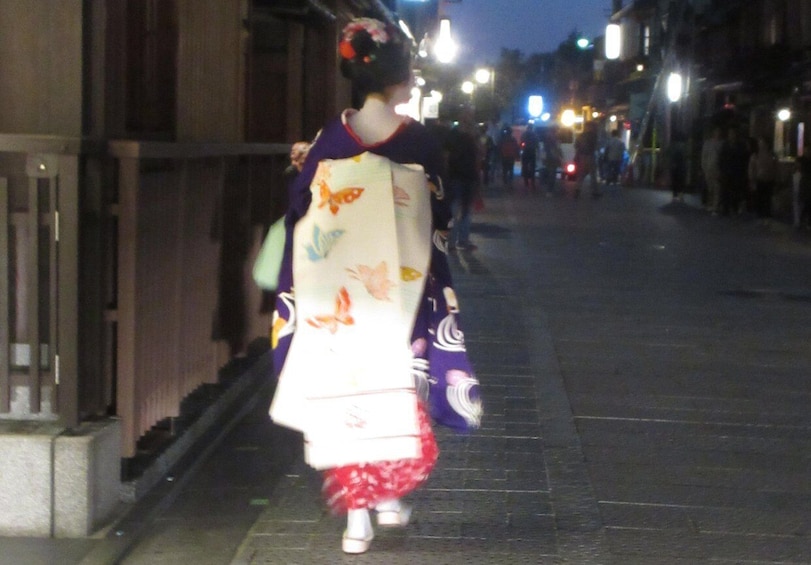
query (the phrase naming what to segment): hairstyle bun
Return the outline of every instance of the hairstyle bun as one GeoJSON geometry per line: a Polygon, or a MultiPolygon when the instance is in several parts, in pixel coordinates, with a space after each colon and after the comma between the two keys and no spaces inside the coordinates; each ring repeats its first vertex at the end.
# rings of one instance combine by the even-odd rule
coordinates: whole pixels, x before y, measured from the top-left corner
{"type": "Polygon", "coordinates": [[[356,88],[364,95],[373,92],[380,92],[386,87],[406,81],[409,77],[411,55],[408,40],[400,29],[373,18],[357,18],[352,20],[343,28],[339,45],[342,75],[353,81],[356,88]]]}

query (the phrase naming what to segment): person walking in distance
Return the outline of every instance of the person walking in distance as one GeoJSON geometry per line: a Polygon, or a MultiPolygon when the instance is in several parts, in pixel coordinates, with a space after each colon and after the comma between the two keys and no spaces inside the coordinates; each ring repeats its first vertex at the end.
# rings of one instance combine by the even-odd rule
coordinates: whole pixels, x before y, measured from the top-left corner
{"type": "Polygon", "coordinates": [[[597,137],[596,124],[593,122],[586,122],[583,132],[579,135],[575,141],[575,158],[576,174],[577,178],[575,192],[575,198],[579,197],[586,176],[590,177],[590,188],[592,196],[596,198],[600,196],[598,185],[596,160],[597,142],[597,137]]]}
{"type": "Polygon", "coordinates": [[[492,165],[493,154],[495,150],[495,141],[491,136],[487,125],[481,125],[479,129],[479,134],[478,139],[480,147],[481,162],[480,165],[482,186],[488,187],[492,181],[492,165]]]}
{"type": "Polygon", "coordinates": [[[766,138],[757,137],[757,150],[751,155],[749,166],[750,189],[753,195],[754,208],[760,223],[768,224],[772,215],[772,199],[775,183],[777,179],[777,159],[766,138]]]}
{"type": "Polygon", "coordinates": [[[563,160],[562,150],[558,141],[558,131],[553,127],[549,127],[543,140],[543,147],[544,155],[543,166],[544,174],[543,183],[546,187],[547,195],[551,195],[555,192],[557,183],[557,172],[561,167],[563,160]]]}
{"type": "Polygon", "coordinates": [[[721,188],[720,172],[719,165],[719,156],[722,143],[720,127],[713,127],[710,136],[703,142],[701,157],[701,167],[704,178],[706,189],[706,205],[708,210],[715,215],[719,212],[721,188]]]}
{"type": "Polygon", "coordinates": [[[502,181],[505,188],[511,187],[514,177],[514,171],[515,163],[520,154],[520,147],[512,132],[511,128],[505,127],[502,131],[499,143],[499,152],[501,161],[502,175],[502,181]]]}
{"type": "Polygon", "coordinates": [[[453,128],[448,136],[446,145],[447,159],[448,194],[451,202],[451,207],[453,214],[453,222],[449,237],[449,249],[456,249],[472,251],[478,247],[470,241],[471,215],[473,203],[479,184],[479,166],[481,158],[481,151],[471,113],[466,111],[462,116],[457,127],[453,128]]]}
{"type": "Polygon", "coordinates": [[[738,213],[741,202],[748,185],[748,168],[750,152],[747,142],[741,137],[738,127],[733,125],[728,130],[726,139],[722,144],[719,154],[719,166],[721,191],[719,208],[722,215],[727,216],[738,213]]]}
{"type": "Polygon", "coordinates": [[[809,227],[809,218],[811,218],[811,158],[804,155],[796,157],[795,166],[795,170],[792,176],[792,216],[794,229],[798,230],[809,227]]]}
{"type": "Polygon", "coordinates": [[[289,205],[285,218],[286,237],[272,325],[273,364],[278,380],[269,415],[278,423],[304,432],[306,461],[324,474],[323,493],[330,510],[348,515],[342,539],[342,551],[353,554],[367,552],[375,535],[370,517],[375,513],[378,526],[407,526],[412,510],[401,498],[425,482],[439,455],[430,420],[461,431],[478,427],[481,411],[478,384],[467,356],[445,248],[450,213],[441,178],[443,167],[441,147],[423,125],[394,111],[396,106],[409,100],[412,82],[410,41],[398,27],[369,17],[349,21],[340,34],[341,73],[350,80],[361,109],[347,109],[322,128],[289,192],[289,205]]]}
{"type": "Polygon", "coordinates": [[[606,184],[617,184],[619,180],[623,158],[625,153],[625,145],[620,138],[620,130],[616,129],[611,131],[610,137],[605,147],[605,154],[607,169],[606,180],[606,184]]]}
{"type": "Polygon", "coordinates": [[[521,172],[525,188],[534,191],[536,188],[536,181],[535,177],[537,166],[537,154],[539,146],[539,139],[532,124],[529,124],[526,129],[521,138],[521,172]]]}
{"type": "Polygon", "coordinates": [[[679,131],[675,131],[665,154],[670,180],[673,201],[683,201],[687,177],[687,150],[684,135],[679,131]]]}

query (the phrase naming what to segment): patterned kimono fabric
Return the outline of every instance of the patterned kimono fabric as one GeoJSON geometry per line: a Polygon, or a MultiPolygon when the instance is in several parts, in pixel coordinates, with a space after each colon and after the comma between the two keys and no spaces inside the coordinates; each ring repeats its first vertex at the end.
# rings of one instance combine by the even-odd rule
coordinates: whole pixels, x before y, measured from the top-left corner
{"type": "Polygon", "coordinates": [[[419,487],[429,476],[436,462],[439,451],[425,408],[421,402],[418,405],[420,453],[418,458],[349,465],[329,469],[324,472],[323,495],[332,513],[341,514],[351,509],[372,508],[381,501],[400,498],[419,487]]]}
{"type": "MultiPolygon", "coordinates": [[[[323,495],[331,511],[336,515],[351,509],[371,508],[381,501],[400,498],[415,489],[427,479],[435,464],[438,456],[438,449],[427,412],[419,399],[417,405],[417,418],[419,442],[417,457],[347,465],[330,468],[324,472],[323,495]]],[[[416,234],[406,235],[402,229],[397,230],[401,236],[400,246],[412,249],[422,243],[424,248],[429,248],[430,227],[428,220],[430,207],[422,209],[424,238],[416,234]]],[[[405,320],[410,332],[415,322],[416,314],[422,294],[422,285],[419,293],[407,300],[405,320]]],[[[401,210],[407,207],[412,199],[400,185],[406,185],[403,179],[394,183],[394,208],[401,210]]],[[[419,274],[413,268],[403,267],[401,279],[413,281],[419,274]]],[[[429,252],[422,258],[420,269],[428,270],[429,252]]],[[[429,196],[423,178],[419,190],[429,196]]],[[[365,160],[377,160],[381,158],[364,153],[365,160]]],[[[420,346],[412,344],[414,356],[420,353],[420,346]]],[[[428,204],[428,199],[424,197],[424,204],[428,204]]],[[[372,278],[367,272],[367,279],[372,278]]]]}
{"type": "MultiPolygon", "coordinates": [[[[310,153],[302,175],[291,188],[290,207],[287,215],[288,243],[282,267],[273,326],[274,366],[282,371],[274,400],[279,413],[270,412],[276,423],[304,431],[308,464],[324,472],[323,494],[332,512],[375,507],[379,502],[402,497],[425,481],[436,463],[438,451],[430,420],[463,432],[478,427],[481,414],[478,385],[466,354],[463,335],[457,324],[458,305],[451,284],[444,239],[437,230],[447,229],[447,206],[443,201],[437,163],[442,153],[421,125],[410,122],[388,140],[373,147],[361,144],[348,127],[345,115],[325,127],[310,153]],[[424,269],[410,269],[402,257],[389,264],[392,285],[382,284],[398,304],[410,301],[410,311],[394,324],[378,323],[376,333],[385,334],[392,325],[408,330],[384,341],[411,347],[406,370],[413,395],[410,406],[411,423],[398,427],[395,434],[363,435],[356,443],[351,435],[332,441],[336,419],[323,417],[328,411],[303,409],[299,398],[312,395],[313,386],[307,380],[314,371],[300,370],[320,356],[311,352],[331,349],[304,349],[302,335],[313,335],[312,328],[320,325],[322,330],[315,339],[329,338],[329,332],[351,336],[362,324],[363,301],[370,298],[356,286],[362,281],[370,295],[379,295],[382,280],[378,262],[368,261],[343,260],[351,281],[335,283],[336,276],[320,278],[341,287],[344,293],[326,292],[317,309],[305,311],[304,290],[293,284],[293,265],[304,255],[291,244],[293,233],[311,234],[307,254],[334,253],[328,249],[338,237],[333,259],[337,259],[355,227],[379,220],[377,210],[362,221],[348,225],[329,224],[330,212],[337,217],[372,193],[344,188],[341,183],[319,188],[322,161],[332,159],[362,159],[369,150],[396,163],[424,163],[431,190],[430,208],[420,213],[430,219],[427,235],[405,247],[418,247],[426,239],[430,240],[429,263],[424,269]],[[308,214],[320,206],[318,230],[306,223],[308,214]],[[411,289],[421,289],[417,296],[397,297],[397,293],[415,293],[411,289]],[[390,442],[390,435],[400,435],[403,442],[390,442]],[[297,340],[300,350],[308,351],[309,355],[296,354],[297,340]]],[[[368,373],[367,385],[375,375],[382,381],[403,382],[402,356],[374,335],[377,345],[353,350],[354,359],[361,359],[361,364],[380,368],[361,372],[360,380],[368,373]],[[397,363],[387,362],[393,350],[397,363]]],[[[319,386],[334,387],[333,380],[356,374],[322,361],[328,369],[319,371],[330,378],[320,377],[319,386]]],[[[379,431],[393,423],[374,419],[375,406],[358,402],[365,408],[352,414],[369,416],[370,427],[379,431]]],[[[394,190],[393,206],[396,213],[401,215],[405,198],[394,190]]],[[[365,340],[346,338],[342,343],[353,349],[365,340]]],[[[299,284],[319,277],[297,276],[299,284]]],[[[341,394],[323,394],[331,402],[341,394]]],[[[378,302],[384,307],[391,306],[386,298],[378,302]]],[[[333,410],[329,415],[349,413],[333,410]]],[[[397,401],[398,408],[409,404],[397,401]]],[[[382,239],[373,234],[366,239],[382,239]]],[[[382,394],[380,404],[388,402],[382,394]]],[[[397,421],[410,418],[390,417],[397,421]]]]}
{"type": "Polygon", "coordinates": [[[416,319],[430,262],[431,248],[430,198],[423,167],[399,165],[368,152],[349,159],[322,161],[311,184],[312,200],[307,214],[295,225],[293,266],[296,283],[297,316],[304,321],[294,338],[271,410],[274,419],[304,431],[307,463],[317,468],[327,468],[324,495],[333,512],[374,506],[378,501],[403,496],[427,478],[437,458],[437,448],[425,409],[419,407],[407,345],[416,319]]]}

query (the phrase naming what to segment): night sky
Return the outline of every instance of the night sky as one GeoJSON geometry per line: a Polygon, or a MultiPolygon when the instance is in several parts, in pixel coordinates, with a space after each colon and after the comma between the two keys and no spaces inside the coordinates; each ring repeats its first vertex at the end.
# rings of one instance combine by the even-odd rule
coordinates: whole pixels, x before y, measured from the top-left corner
{"type": "Polygon", "coordinates": [[[611,0],[463,0],[459,3],[445,3],[446,14],[451,18],[454,38],[460,46],[459,57],[461,61],[473,64],[496,63],[502,47],[521,50],[525,54],[550,52],[556,50],[558,46],[575,28],[587,37],[603,35],[611,9],[611,0]]]}

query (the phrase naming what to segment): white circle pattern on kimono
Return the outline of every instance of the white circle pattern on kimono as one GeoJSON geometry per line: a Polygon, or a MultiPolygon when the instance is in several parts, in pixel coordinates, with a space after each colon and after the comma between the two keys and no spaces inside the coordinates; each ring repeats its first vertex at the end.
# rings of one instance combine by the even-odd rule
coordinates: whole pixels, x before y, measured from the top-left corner
{"type": "Polygon", "coordinates": [[[451,352],[465,352],[464,334],[458,327],[455,315],[449,313],[440,323],[437,328],[436,339],[435,345],[439,349],[451,352]]]}
{"type": "Polygon", "coordinates": [[[446,397],[453,410],[464,418],[468,425],[472,427],[479,427],[483,410],[480,399],[471,400],[470,390],[478,385],[478,381],[465,371],[455,370],[451,370],[447,372],[446,379],[448,386],[446,390],[446,397]]]}

